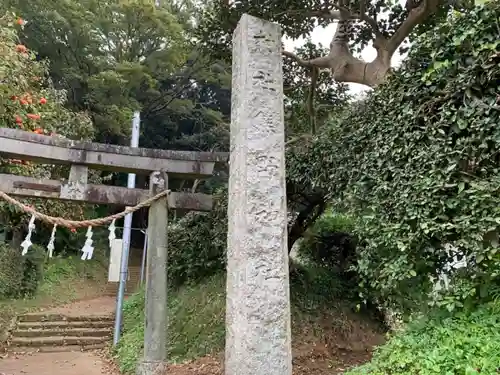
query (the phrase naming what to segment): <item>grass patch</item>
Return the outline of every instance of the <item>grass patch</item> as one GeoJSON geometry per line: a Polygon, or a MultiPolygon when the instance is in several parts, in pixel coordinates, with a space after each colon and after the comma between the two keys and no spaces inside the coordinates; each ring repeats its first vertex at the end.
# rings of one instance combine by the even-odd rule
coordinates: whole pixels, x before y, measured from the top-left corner
{"type": "Polygon", "coordinates": [[[487,303],[472,310],[452,313],[440,310],[412,322],[403,330],[394,334],[387,343],[377,349],[371,362],[348,373],[350,375],[360,375],[364,374],[379,375],[389,374],[398,375],[423,374],[433,375],[450,374],[462,375],[485,374],[500,374],[500,303],[487,303]]]}
{"type": "MultiPolygon", "coordinates": [[[[209,354],[218,354],[223,350],[225,339],[225,290],[226,282],[224,274],[218,274],[208,278],[197,284],[184,286],[171,290],[169,297],[169,361],[180,362],[197,358],[209,354]]],[[[326,334],[332,341],[347,340],[353,333],[357,333],[364,324],[373,328],[374,323],[362,313],[354,314],[351,308],[354,304],[345,300],[346,293],[342,288],[342,284],[335,276],[320,268],[300,267],[291,277],[292,319],[292,332],[295,338],[299,336],[301,342],[324,341],[326,334]],[[354,324],[353,319],[362,322],[354,324]]],[[[140,291],[127,300],[124,307],[124,332],[121,340],[114,352],[114,356],[123,374],[131,374],[135,372],[137,361],[142,355],[144,331],[144,292],[140,291]]]]}
{"type": "MultiPolygon", "coordinates": [[[[169,298],[169,313],[171,317],[169,324],[170,343],[169,347],[170,359],[174,362],[195,358],[207,354],[219,351],[224,344],[225,334],[224,322],[225,316],[225,279],[218,274],[205,280],[201,284],[183,286],[177,289],[171,290],[169,298]]],[[[124,332],[115,353],[122,373],[130,374],[135,372],[137,360],[142,356],[144,329],[144,292],[141,290],[132,296],[125,302],[124,311],[124,332]]]]}
{"type": "Polygon", "coordinates": [[[34,311],[43,308],[51,307],[71,302],[77,299],[98,295],[101,287],[106,280],[107,275],[106,262],[98,257],[89,261],[83,261],[78,257],[55,257],[46,261],[43,266],[43,276],[37,291],[35,295],[31,298],[11,299],[0,300],[0,344],[5,338],[6,330],[15,316],[21,314],[34,311]]]}

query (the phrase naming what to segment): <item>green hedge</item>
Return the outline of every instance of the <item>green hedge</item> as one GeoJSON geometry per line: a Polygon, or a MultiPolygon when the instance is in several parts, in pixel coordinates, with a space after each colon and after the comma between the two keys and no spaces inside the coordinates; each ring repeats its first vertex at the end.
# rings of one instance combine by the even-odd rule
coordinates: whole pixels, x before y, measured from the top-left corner
{"type": "MultiPolygon", "coordinates": [[[[170,288],[169,293],[168,311],[171,317],[168,322],[169,339],[168,358],[174,362],[194,359],[209,354],[218,352],[224,347],[225,331],[225,296],[224,292],[225,284],[224,274],[220,273],[204,279],[200,284],[194,283],[177,288],[170,288]]],[[[129,298],[124,305],[124,322],[123,335],[114,353],[122,374],[127,374],[135,373],[137,362],[143,352],[144,336],[144,307],[145,301],[144,292],[140,291],[129,298]]]]}
{"type": "Polygon", "coordinates": [[[499,2],[490,2],[465,16],[454,14],[449,16],[449,20],[421,37],[414,44],[406,61],[385,84],[376,89],[363,101],[356,103],[349,115],[334,119],[328,128],[314,140],[308,149],[290,156],[288,173],[303,178],[301,182],[328,191],[337,207],[356,219],[356,233],[367,243],[358,249],[358,273],[363,276],[362,286],[368,293],[389,304],[414,308],[426,301],[452,309],[478,299],[487,299],[491,286],[497,284],[500,270],[499,234],[500,220],[500,105],[498,98],[500,75],[500,38],[498,26],[499,2]],[[433,281],[446,262],[454,258],[444,250],[444,244],[451,244],[468,257],[469,267],[451,275],[453,288],[436,295],[431,294],[433,281]]]}

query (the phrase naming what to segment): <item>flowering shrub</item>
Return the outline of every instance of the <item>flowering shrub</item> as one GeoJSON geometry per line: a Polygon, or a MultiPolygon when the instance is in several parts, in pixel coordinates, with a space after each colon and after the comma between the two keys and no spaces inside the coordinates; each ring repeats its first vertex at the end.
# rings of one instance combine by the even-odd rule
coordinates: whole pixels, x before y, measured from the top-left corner
{"type": "MultiPolygon", "coordinates": [[[[66,93],[53,87],[49,77],[47,61],[41,61],[37,60],[36,52],[30,50],[19,41],[18,32],[24,25],[26,21],[12,13],[8,13],[0,18],[0,127],[7,128],[14,128],[49,136],[65,137],[73,139],[91,139],[93,132],[93,127],[90,117],[85,113],[76,113],[65,108],[66,93]]],[[[21,160],[0,158],[0,173],[20,175],[46,179],[57,179],[68,176],[68,168],[64,166],[59,166],[36,164],[21,160]]],[[[68,215],[74,219],[83,217],[84,212],[83,206],[56,201],[41,200],[36,202],[29,200],[31,204],[36,205],[39,210],[52,215],[68,215]]],[[[10,206],[1,201],[0,206],[1,223],[7,227],[16,227],[20,221],[26,219],[25,215],[21,215],[10,206]]]]}

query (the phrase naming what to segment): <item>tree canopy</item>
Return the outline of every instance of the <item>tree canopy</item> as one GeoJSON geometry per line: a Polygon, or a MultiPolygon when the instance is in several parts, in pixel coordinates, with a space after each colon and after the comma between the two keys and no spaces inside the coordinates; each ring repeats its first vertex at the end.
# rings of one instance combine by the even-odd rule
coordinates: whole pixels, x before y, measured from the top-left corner
{"type": "Polygon", "coordinates": [[[184,2],[184,9],[165,2],[156,7],[153,1],[139,0],[120,1],[116,0],[100,1],[88,0],[76,2],[36,0],[28,4],[23,1],[9,0],[8,4],[26,19],[27,23],[21,35],[23,43],[37,52],[37,59],[49,61],[50,74],[55,86],[68,92],[68,107],[78,110],[85,110],[90,114],[96,131],[95,139],[102,142],[123,144],[128,142],[133,110],[140,110],[144,130],[153,132],[151,138],[146,137],[147,142],[156,138],[155,133],[161,133],[160,142],[149,142],[145,146],[161,148],[166,146],[165,139],[169,139],[169,148],[176,148],[175,139],[182,139],[184,131],[192,135],[192,123],[181,126],[181,122],[192,115],[192,120],[205,122],[204,132],[210,132],[213,127],[220,127],[223,118],[217,116],[212,108],[193,102],[193,95],[185,92],[193,91],[195,86],[206,91],[210,85],[223,86],[228,80],[224,77],[229,72],[219,63],[219,70],[211,70],[211,62],[198,53],[192,41],[193,21],[186,7],[190,9],[189,2],[184,2]],[[159,129],[168,129],[168,138],[164,131],[159,129]]]}
{"type": "MultiPolygon", "coordinates": [[[[302,56],[291,51],[282,52],[288,60],[310,70],[322,69],[331,71],[332,77],[338,82],[352,82],[374,87],[384,81],[391,69],[391,60],[397,50],[402,47],[407,40],[446,18],[451,8],[462,9],[469,4],[462,2],[454,2],[438,0],[407,0],[405,6],[394,0],[292,0],[288,1],[272,0],[263,2],[259,0],[241,0],[232,2],[226,1],[217,1],[212,8],[208,9],[202,18],[199,37],[204,41],[206,47],[219,58],[229,57],[231,34],[242,13],[248,13],[280,24],[285,35],[291,38],[308,37],[316,26],[326,26],[333,23],[337,24],[329,46],[329,52],[319,53],[314,57],[302,56]],[[363,61],[356,53],[371,43],[377,52],[376,58],[372,62],[363,61]]],[[[320,47],[317,52],[322,52],[320,47]]]]}

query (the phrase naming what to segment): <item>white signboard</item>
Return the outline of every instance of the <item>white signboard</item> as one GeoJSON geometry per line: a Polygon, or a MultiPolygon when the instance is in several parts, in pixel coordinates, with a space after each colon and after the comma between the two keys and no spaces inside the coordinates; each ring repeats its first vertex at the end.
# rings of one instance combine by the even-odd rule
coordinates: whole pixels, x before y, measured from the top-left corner
{"type": "Polygon", "coordinates": [[[121,259],[123,243],[123,239],[113,239],[111,243],[110,256],[109,268],[108,273],[108,282],[119,282],[120,278],[120,271],[121,259]]]}

